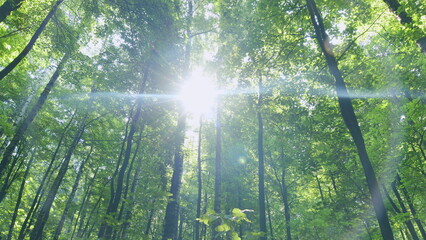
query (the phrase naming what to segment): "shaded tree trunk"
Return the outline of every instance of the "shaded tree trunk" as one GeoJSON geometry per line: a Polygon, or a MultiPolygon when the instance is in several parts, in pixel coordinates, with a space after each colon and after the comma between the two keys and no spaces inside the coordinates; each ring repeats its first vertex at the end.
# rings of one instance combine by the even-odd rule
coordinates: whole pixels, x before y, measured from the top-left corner
{"type": "Polygon", "coordinates": [[[321,199],[322,202],[325,207],[326,205],[326,204],[323,192],[321,185],[321,183],[317,175],[315,175],[315,177],[317,184],[321,199]]]}
{"type": "MultiPolygon", "coordinates": [[[[411,235],[414,240],[418,240],[419,239],[412,223],[409,219],[408,219],[404,221],[404,222],[411,235]]],[[[385,195],[387,198],[392,207],[398,215],[402,213],[400,209],[396,206],[395,202],[393,201],[384,185],[382,185],[385,195]]],[[[400,205],[405,212],[403,213],[406,213],[406,211],[405,207],[401,201],[403,199],[401,199],[399,194],[396,189],[393,185],[395,183],[392,183],[392,189],[397,197],[398,200],[400,205]]]]}
{"type": "Polygon", "coordinates": [[[19,55],[10,63],[3,69],[0,72],[0,81],[10,73],[26,56],[30,51],[48,23],[55,13],[58,7],[64,0],[58,0],[52,8],[35,33],[32,37],[29,42],[19,55]]]}
{"type": "Polygon", "coordinates": [[[264,134],[263,127],[264,129],[263,123],[262,112],[261,114],[262,108],[262,93],[263,89],[262,82],[262,77],[259,73],[258,92],[257,114],[258,122],[258,176],[258,195],[259,217],[259,227],[260,231],[264,233],[264,236],[260,237],[261,240],[267,240],[266,213],[265,206],[265,202],[264,169],[264,149],[263,142],[264,134]]]}
{"type": "MultiPolygon", "coordinates": [[[[136,104],[136,111],[132,117],[131,115],[131,120],[130,129],[126,139],[126,149],[125,149],[123,162],[118,172],[116,187],[115,192],[112,191],[111,199],[108,206],[106,214],[113,217],[113,219],[117,219],[116,212],[117,214],[118,207],[122,198],[124,182],[125,174],[128,168],[132,151],[134,135],[138,129],[139,121],[141,117],[143,99],[138,97],[136,104]]],[[[113,231],[113,225],[106,223],[107,218],[105,218],[101,228],[99,229],[98,237],[101,238],[111,239],[113,231]]],[[[139,90],[139,94],[144,94],[145,90],[149,76],[150,67],[148,62],[144,71],[144,75],[139,90]]],[[[112,179],[112,186],[114,184],[112,179]]]]}
{"type": "MultiPolygon", "coordinates": [[[[273,227],[272,223],[271,212],[269,200],[267,195],[265,196],[267,211],[268,215],[268,219],[269,227],[270,231],[271,239],[274,240],[273,227]]],[[[242,236],[241,233],[240,236],[242,236]]]]}
{"type": "Polygon", "coordinates": [[[284,206],[286,227],[286,239],[288,240],[292,240],[291,232],[290,219],[291,221],[290,209],[288,199],[288,190],[285,178],[286,172],[285,168],[283,168],[281,176],[282,188],[282,198],[284,206]]]}
{"type": "Polygon", "coordinates": [[[80,180],[84,170],[85,165],[88,161],[90,157],[93,150],[93,146],[91,146],[91,148],[87,157],[81,164],[79,169],[70,194],[69,195],[63,212],[60,220],[53,236],[53,240],[58,240],[62,230],[66,217],[67,216],[72,204],[76,192],[79,185],[80,180]]]}
{"type": "Polygon", "coordinates": [[[4,21],[6,17],[10,15],[11,12],[16,10],[22,5],[23,1],[24,0],[6,0],[0,7],[0,23],[4,21]]]}
{"type": "MultiPolygon", "coordinates": [[[[214,200],[214,210],[217,214],[221,213],[221,186],[222,182],[221,178],[222,146],[222,139],[221,116],[221,108],[220,99],[218,99],[217,108],[216,131],[216,146],[215,169],[215,176],[214,187],[215,191],[214,200]]],[[[222,240],[215,228],[221,224],[219,219],[213,222],[212,227],[213,240],[222,240]]]]}
{"type": "Polygon", "coordinates": [[[34,161],[35,155],[35,150],[36,152],[35,148],[32,152],[31,157],[28,163],[24,174],[22,180],[20,188],[18,193],[18,197],[16,202],[14,211],[13,213],[11,222],[9,227],[9,231],[6,239],[9,240],[13,239],[12,238],[13,231],[17,216],[18,216],[18,212],[22,198],[23,193],[27,179],[28,174],[33,161],[34,161]]]}
{"type": "MultiPolygon", "coordinates": [[[[21,126],[17,127],[16,132],[13,137],[6,149],[3,155],[2,161],[0,163],[0,179],[1,179],[9,164],[12,158],[14,152],[19,142],[23,137],[30,124],[31,124],[41,108],[44,104],[50,92],[59,76],[64,64],[68,58],[68,54],[64,54],[66,55],[63,57],[47,85],[46,85],[37,102],[32,108],[29,113],[23,120],[21,126]]],[[[0,203],[2,200],[0,198],[0,203]]]]}
{"type": "Polygon", "coordinates": [[[58,173],[49,191],[45,201],[43,204],[34,227],[30,235],[30,240],[37,240],[42,239],[43,231],[46,223],[49,216],[52,205],[63,179],[68,169],[69,164],[72,156],[83,134],[88,116],[87,113],[84,118],[80,124],[64,159],[62,163],[58,173]]]}
{"type": "MultiPolygon", "coordinates": [[[[166,212],[164,220],[164,225],[162,239],[165,240],[176,240],[178,237],[178,224],[180,203],[179,205],[181,182],[183,171],[183,147],[185,136],[186,118],[186,114],[184,113],[184,109],[178,109],[178,121],[174,144],[174,154],[173,173],[171,181],[170,194],[169,201],[166,208],[166,212]]],[[[188,37],[185,47],[184,63],[182,71],[184,77],[189,77],[190,61],[191,51],[192,45],[191,32],[193,12],[193,0],[187,0],[188,7],[188,11],[186,19],[187,25],[186,33],[188,37]]]]}
{"type": "Polygon", "coordinates": [[[162,239],[166,240],[170,239],[175,240],[177,239],[178,229],[179,207],[180,194],[181,182],[183,170],[183,153],[182,149],[184,141],[186,120],[186,115],[181,111],[179,111],[178,122],[174,145],[175,145],[173,172],[170,190],[171,196],[166,208],[166,212],[164,222],[164,229],[162,239]]]}
{"type": "MultiPolygon", "coordinates": [[[[399,193],[396,187],[396,180],[394,180],[391,184],[392,189],[397,199],[402,211],[402,213],[406,214],[407,212],[407,210],[399,193]]],[[[405,223],[411,235],[414,240],[419,240],[418,236],[410,219],[406,219],[405,223]]]]}
{"type": "MultiPolygon", "coordinates": [[[[202,117],[200,117],[199,128],[198,139],[197,160],[197,177],[198,187],[197,198],[196,219],[201,217],[201,211],[202,191],[202,175],[201,158],[201,154],[202,134],[202,117]]],[[[200,222],[197,220],[195,220],[195,240],[200,240],[200,222]]]]}
{"type": "Polygon", "coordinates": [[[397,174],[396,179],[400,187],[407,202],[411,212],[414,218],[414,220],[419,229],[422,236],[422,238],[426,240],[426,233],[424,228],[421,222],[417,217],[417,213],[414,207],[413,202],[410,197],[407,190],[403,184],[401,182],[401,178],[399,174],[397,174]]]}
{"type": "Polygon", "coordinates": [[[392,240],[394,239],[391,226],[389,222],[388,215],[385,207],[383,201],[373,167],[368,156],[365,145],[362,133],[359,126],[350,97],[347,91],[345,83],[342,74],[338,68],[338,64],[330,47],[329,39],[324,27],[321,16],[315,4],[315,0],[306,0],[309,12],[315,31],[318,42],[325,56],[330,72],[336,80],[336,88],[341,115],[355,143],[361,163],[363,167],[371,197],[373,205],[383,238],[387,240],[392,240]]]}

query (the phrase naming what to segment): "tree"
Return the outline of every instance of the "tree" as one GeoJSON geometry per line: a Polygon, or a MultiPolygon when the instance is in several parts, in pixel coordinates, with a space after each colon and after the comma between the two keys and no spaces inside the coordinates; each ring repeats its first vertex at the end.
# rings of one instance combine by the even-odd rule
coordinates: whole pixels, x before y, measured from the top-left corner
{"type": "Polygon", "coordinates": [[[394,239],[392,231],[380,191],[378,183],[371,163],[367,153],[363,137],[358,123],[350,97],[347,91],[346,86],[331,48],[322,20],[322,18],[313,0],[306,0],[312,23],[315,29],[316,37],[328,64],[329,70],[335,79],[336,83],[336,90],[341,113],[347,127],[351,134],[357,148],[359,157],[362,164],[367,182],[376,216],[379,223],[382,235],[384,239],[394,239]]]}
{"type": "Polygon", "coordinates": [[[58,0],[54,5],[39,27],[34,34],[31,39],[25,47],[15,59],[4,68],[0,71],[0,81],[4,79],[18,64],[22,61],[31,50],[39,37],[57,10],[59,6],[63,1],[64,0],[58,0]]]}

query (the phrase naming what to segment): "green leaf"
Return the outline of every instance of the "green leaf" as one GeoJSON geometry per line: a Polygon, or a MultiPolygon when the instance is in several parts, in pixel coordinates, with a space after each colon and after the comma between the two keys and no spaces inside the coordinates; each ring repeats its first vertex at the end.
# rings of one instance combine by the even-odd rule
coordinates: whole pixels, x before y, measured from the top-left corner
{"type": "Polygon", "coordinates": [[[230,230],[231,230],[230,226],[224,223],[225,224],[222,224],[216,227],[216,231],[221,232],[226,232],[230,230]]]}

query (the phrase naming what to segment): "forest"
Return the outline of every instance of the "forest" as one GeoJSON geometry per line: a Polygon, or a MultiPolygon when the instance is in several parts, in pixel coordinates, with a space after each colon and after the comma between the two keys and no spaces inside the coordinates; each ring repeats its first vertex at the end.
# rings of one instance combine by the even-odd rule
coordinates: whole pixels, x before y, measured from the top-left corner
{"type": "Polygon", "coordinates": [[[422,0],[55,0],[0,0],[0,240],[53,239],[232,240],[354,240],[417,240],[426,238],[426,3],[422,0]]]}

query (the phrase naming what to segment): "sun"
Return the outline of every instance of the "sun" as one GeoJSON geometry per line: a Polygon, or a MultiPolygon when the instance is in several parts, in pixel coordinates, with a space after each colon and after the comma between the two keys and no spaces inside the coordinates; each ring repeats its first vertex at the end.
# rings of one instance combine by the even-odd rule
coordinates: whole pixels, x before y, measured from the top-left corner
{"type": "Polygon", "coordinates": [[[195,115],[202,115],[212,111],[216,102],[216,98],[217,92],[216,87],[214,83],[208,74],[201,70],[197,70],[191,73],[191,77],[184,82],[180,90],[179,99],[185,110],[186,111],[195,115]]]}

